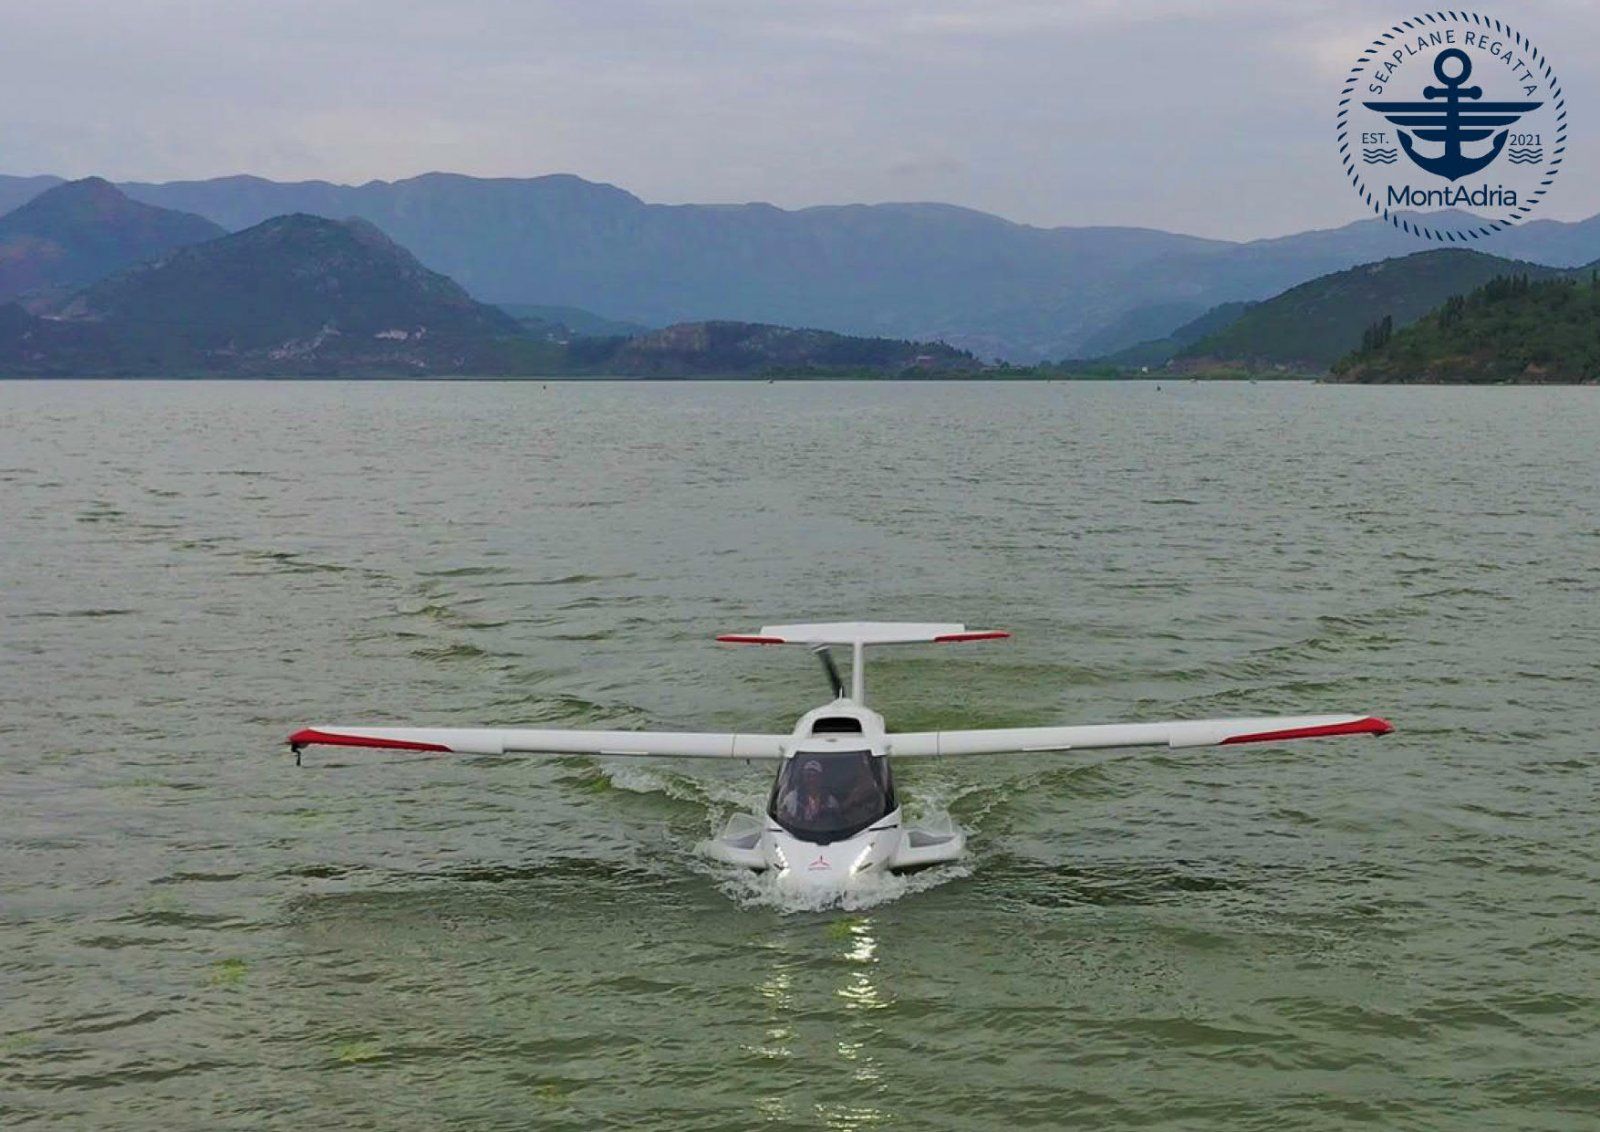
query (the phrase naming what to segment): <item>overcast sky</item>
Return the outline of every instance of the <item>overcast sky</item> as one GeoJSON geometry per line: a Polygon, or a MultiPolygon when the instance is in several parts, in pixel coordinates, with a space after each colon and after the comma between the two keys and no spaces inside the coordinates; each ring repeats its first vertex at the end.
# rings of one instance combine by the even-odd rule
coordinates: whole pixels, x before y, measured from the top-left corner
{"type": "MultiPolygon", "coordinates": [[[[1344,74],[1365,45],[1395,20],[1431,8],[1425,4],[1272,0],[523,0],[0,0],[0,171],[167,181],[247,172],[277,179],[391,180],[435,169],[498,177],[567,172],[616,184],[654,202],[770,202],[786,207],[857,201],[942,200],[1037,224],[1135,224],[1239,239],[1338,224],[1365,216],[1334,158],[1334,110],[1344,74]]],[[[1573,219],[1600,211],[1600,0],[1489,0],[1477,10],[1512,22],[1544,50],[1563,82],[1571,112],[1571,157],[1539,216],[1573,219]]]]}

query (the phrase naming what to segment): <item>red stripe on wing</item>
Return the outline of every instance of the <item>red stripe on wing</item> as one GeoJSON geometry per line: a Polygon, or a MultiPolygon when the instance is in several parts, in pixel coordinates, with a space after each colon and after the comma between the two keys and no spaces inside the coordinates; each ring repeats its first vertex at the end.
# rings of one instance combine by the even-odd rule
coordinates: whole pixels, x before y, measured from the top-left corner
{"type": "Polygon", "coordinates": [[[989,630],[987,631],[975,631],[940,635],[933,638],[933,643],[949,643],[1010,638],[1011,634],[1007,631],[989,630]]]}
{"type": "Polygon", "coordinates": [[[725,643],[769,645],[787,643],[783,638],[738,634],[723,634],[716,637],[717,641],[725,643]]]}
{"type": "Polygon", "coordinates": [[[286,741],[292,746],[302,746],[314,744],[451,753],[451,748],[440,744],[333,733],[308,728],[297,731],[286,741]]]}
{"type": "Polygon", "coordinates": [[[1258,742],[1272,742],[1294,739],[1355,734],[1385,735],[1393,731],[1393,725],[1379,717],[1367,717],[1345,723],[1287,729],[1233,736],[1221,740],[1221,745],[1227,745],[1258,742]]]}

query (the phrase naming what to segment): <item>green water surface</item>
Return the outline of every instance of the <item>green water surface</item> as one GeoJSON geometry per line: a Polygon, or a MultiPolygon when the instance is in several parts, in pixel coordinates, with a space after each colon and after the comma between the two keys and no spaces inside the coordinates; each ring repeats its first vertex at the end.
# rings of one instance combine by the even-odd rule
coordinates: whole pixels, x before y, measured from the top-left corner
{"type": "Polygon", "coordinates": [[[0,398],[0,1127],[84,1129],[1347,1129],[1578,1129],[1600,1127],[1600,756],[1600,397],[1595,389],[1374,389],[1292,384],[11,383],[0,398]],[[1385,714],[1395,735],[1270,747],[1009,757],[901,765],[898,784],[917,812],[967,829],[970,859],[817,912],[695,857],[692,846],[766,789],[761,767],[445,757],[315,749],[297,771],[280,740],[307,722],[785,730],[826,688],[804,652],[717,647],[711,635],[785,620],[947,619],[1014,630],[1012,642],[886,652],[868,671],[870,702],[902,729],[1333,711],[1385,714]]]}

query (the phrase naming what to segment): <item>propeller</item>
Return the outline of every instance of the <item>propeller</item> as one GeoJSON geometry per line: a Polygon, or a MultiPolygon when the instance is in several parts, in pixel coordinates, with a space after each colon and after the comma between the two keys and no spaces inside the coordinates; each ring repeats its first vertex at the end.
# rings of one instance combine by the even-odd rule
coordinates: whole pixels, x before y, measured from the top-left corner
{"type": "Polygon", "coordinates": [[[812,651],[822,665],[828,678],[835,699],[845,698],[845,683],[827,645],[813,647],[812,651]]]}

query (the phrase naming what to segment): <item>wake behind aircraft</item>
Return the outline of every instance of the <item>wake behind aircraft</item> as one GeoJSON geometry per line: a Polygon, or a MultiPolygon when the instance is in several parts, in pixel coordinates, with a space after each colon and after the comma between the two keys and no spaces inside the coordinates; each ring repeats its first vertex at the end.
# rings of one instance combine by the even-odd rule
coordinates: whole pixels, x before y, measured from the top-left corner
{"type": "Polygon", "coordinates": [[[295,732],[287,741],[298,759],[304,747],[319,744],[425,752],[490,755],[571,755],[768,760],[778,764],[765,812],[734,816],[721,836],[704,843],[709,856],[727,864],[777,873],[780,880],[808,888],[841,888],[865,874],[908,871],[960,858],[965,848],[963,832],[906,826],[890,769],[890,758],[963,757],[1013,752],[1044,753],[1145,746],[1178,748],[1282,741],[1327,736],[1388,734],[1393,727],[1381,717],[1348,714],[994,729],[892,732],[865,701],[865,649],[870,646],[1005,639],[1010,633],[949,623],[843,622],[764,626],[758,633],[719,635],[718,641],[742,645],[800,645],[818,654],[835,698],[801,716],[790,734],[353,726],[314,726],[295,732]],[[840,645],[852,649],[851,682],[848,691],[829,650],[840,645]]]}

